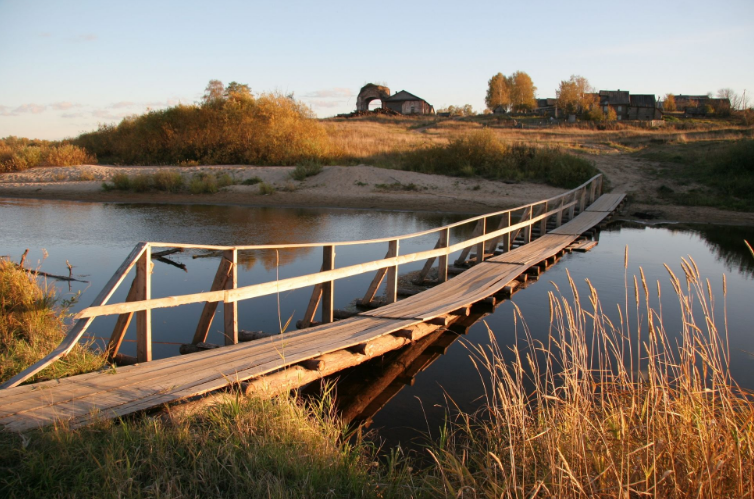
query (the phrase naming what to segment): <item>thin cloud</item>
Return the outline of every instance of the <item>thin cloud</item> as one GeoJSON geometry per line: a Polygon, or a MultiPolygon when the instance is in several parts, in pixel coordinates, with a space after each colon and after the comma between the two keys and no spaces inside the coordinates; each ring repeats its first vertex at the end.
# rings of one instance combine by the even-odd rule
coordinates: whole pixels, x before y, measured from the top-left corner
{"type": "Polygon", "coordinates": [[[98,35],[94,34],[82,34],[72,37],[70,41],[79,42],[92,42],[97,40],[98,39],[98,35]]]}
{"type": "Polygon", "coordinates": [[[114,109],[128,108],[133,107],[138,104],[128,101],[122,101],[113,104],[108,107],[114,109]]]}
{"type": "Polygon", "coordinates": [[[12,113],[11,108],[6,106],[0,105],[0,116],[14,116],[16,115],[12,113]]]}
{"type": "Polygon", "coordinates": [[[112,113],[106,109],[97,109],[92,112],[92,116],[99,119],[113,121],[118,121],[125,117],[129,115],[129,113],[125,113],[115,114],[112,113]]]}
{"type": "Polygon", "coordinates": [[[50,104],[50,107],[54,110],[67,110],[69,109],[82,107],[82,105],[81,104],[77,104],[66,101],[62,102],[57,102],[50,104]]]}
{"type": "Polygon", "coordinates": [[[326,99],[329,98],[344,98],[351,97],[354,95],[351,89],[345,88],[333,87],[335,88],[317,90],[309,93],[303,97],[310,98],[326,99]]]}
{"type": "Polygon", "coordinates": [[[20,114],[24,114],[29,113],[34,114],[38,114],[46,110],[48,106],[31,103],[30,104],[26,104],[19,106],[12,111],[15,115],[20,114]]]}
{"type": "Polygon", "coordinates": [[[85,116],[85,114],[81,112],[77,113],[62,113],[60,116],[63,118],[69,119],[74,118],[80,118],[85,116]]]}
{"type": "Polygon", "coordinates": [[[345,103],[343,101],[325,100],[314,100],[312,101],[308,101],[311,106],[321,108],[332,108],[341,106],[345,103]]]}

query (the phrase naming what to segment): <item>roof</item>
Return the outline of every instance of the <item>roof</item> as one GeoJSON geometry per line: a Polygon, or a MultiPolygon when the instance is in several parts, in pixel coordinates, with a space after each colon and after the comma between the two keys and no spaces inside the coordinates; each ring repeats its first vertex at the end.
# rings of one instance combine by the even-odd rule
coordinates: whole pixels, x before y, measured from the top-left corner
{"type": "Polygon", "coordinates": [[[626,105],[630,104],[629,91],[625,91],[617,90],[616,91],[600,90],[599,93],[600,103],[604,105],[604,104],[615,105],[626,105]]]}
{"type": "Polygon", "coordinates": [[[655,95],[646,94],[642,95],[641,94],[637,95],[630,95],[630,102],[631,106],[640,107],[656,107],[656,99],[655,95]]]}
{"type": "Polygon", "coordinates": [[[415,101],[422,101],[426,102],[425,100],[419,97],[404,90],[401,91],[386,99],[384,101],[388,102],[415,101]]]}

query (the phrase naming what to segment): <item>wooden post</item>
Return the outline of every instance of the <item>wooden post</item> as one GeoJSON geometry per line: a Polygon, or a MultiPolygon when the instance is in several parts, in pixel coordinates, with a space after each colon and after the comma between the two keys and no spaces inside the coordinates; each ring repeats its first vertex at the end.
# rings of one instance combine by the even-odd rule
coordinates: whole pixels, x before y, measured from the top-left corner
{"type": "MultiPolygon", "coordinates": [[[[503,235],[502,243],[504,252],[509,252],[511,249],[511,234],[510,232],[503,235]]],[[[505,223],[505,227],[510,227],[511,223],[511,212],[507,212],[507,213],[503,215],[503,220],[505,223]]],[[[501,224],[502,227],[502,221],[501,224]]]]}
{"type": "MultiPolygon", "coordinates": [[[[238,343],[238,330],[237,301],[228,303],[224,303],[223,307],[224,321],[224,327],[225,345],[232,345],[238,343]]],[[[224,251],[223,257],[231,263],[230,275],[227,277],[225,288],[229,290],[237,288],[237,280],[238,276],[237,267],[237,250],[235,249],[224,251]]]]}
{"type": "MultiPolygon", "coordinates": [[[[448,281],[448,255],[446,254],[439,257],[438,264],[438,282],[440,283],[448,281]]],[[[449,230],[450,229],[446,228],[440,233],[439,246],[444,248],[448,247],[449,241],[449,230]]]]}
{"type": "Polygon", "coordinates": [[[586,195],[587,197],[586,187],[585,187],[581,189],[579,207],[579,214],[583,213],[584,210],[586,206],[586,195]]]}
{"type": "MultiPolygon", "coordinates": [[[[575,214],[576,204],[574,204],[569,207],[567,218],[569,222],[570,221],[574,218],[575,214]]],[[[577,194],[573,193],[569,196],[569,203],[572,202],[576,200],[576,195],[577,194]]]]}
{"type": "MultiPolygon", "coordinates": [[[[334,283],[334,281],[330,281],[322,283],[322,302],[321,323],[329,323],[333,322],[334,283]]],[[[335,246],[323,246],[323,262],[322,267],[323,271],[334,270],[335,246]]]]}
{"type": "MultiPolygon", "coordinates": [[[[206,342],[215,314],[219,302],[205,302],[193,339],[191,344],[196,344],[206,342]]],[[[226,286],[232,271],[233,265],[232,261],[227,259],[225,255],[221,259],[219,266],[211,286],[211,291],[219,291],[227,289],[226,286]]]]}
{"type": "MultiPolygon", "coordinates": [[[[480,263],[484,261],[486,241],[481,241],[483,242],[478,243],[476,249],[477,254],[476,263],[480,263]]],[[[480,235],[485,235],[487,231],[487,219],[486,217],[479,220],[480,226],[480,235]]]]}
{"type": "Polygon", "coordinates": [[[596,197],[598,198],[600,197],[602,193],[603,183],[603,177],[604,176],[600,175],[596,182],[597,182],[596,197]]]}
{"type": "MultiPolygon", "coordinates": [[[[136,312],[137,342],[137,362],[147,362],[152,360],[151,309],[136,312]]],[[[151,247],[147,246],[144,252],[136,264],[136,274],[135,279],[137,292],[136,300],[138,301],[151,299],[151,247]]]]}
{"type": "MultiPolygon", "coordinates": [[[[383,268],[378,270],[375,276],[371,282],[364,296],[360,302],[363,305],[368,305],[374,298],[379,287],[383,281],[387,273],[387,268],[383,268]]],[[[385,255],[387,259],[390,255],[390,249],[385,255]]],[[[314,311],[312,311],[312,319],[313,321],[314,311]]]]}
{"type": "Polygon", "coordinates": [[[309,327],[314,320],[315,315],[321,299],[323,290],[322,283],[315,285],[306,311],[304,317],[300,322],[299,329],[303,329],[309,327]]]}
{"type": "MultiPolygon", "coordinates": [[[[464,248],[456,261],[456,265],[465,264],[465,261],[470,251],[471,247],[469,246],[464,248]]],[[[472,233],[471,238],[474,238],[480,235],[482,230],[482,220],[479,220],[476,225],[472,233]]]]}
{"type": "MultiPolygon", "coordinates": [[[[385,294],[387,303],[393,303],[397,301],[398,275],[398,265],[387,268],[387,281],[385,294]]],[[[388,258],[397,257],[399,253],[399,239],[389,241],[388,258]]]]}
{"type": "MultiPolygon", "coordinates": [[[[540,228],[539,237],[543,237],[547,232],[547,221],[548,217],[546,217],[540,221],[540,228]]],[[[543,210],[541,214],[547,213],[549,208],[549,202],[545,201],[543,206],[543,210]]]]}
{"type": "MultiPolygon", "coordinates": [[[[531,242],[532,227],[531,223],[524,228],[524,244],[527,244],[531,242]]],[[[529,206],[526,210],[522,216],[522,222],[525,218],[530,221],[533,217],[533,206],[529,206]]]]}
{"type": "Polygon", "coordinates": [[[555,218],[555,223],[556,227],[560,227],[562,225],[563,213],[563,209],[565,202],[565,198],[561,197],[557,214],[555,218]]]}
{"type": "MultiPolygon", "coordinates": [[[[414,281],[414,284],[421,285],[431,269],[435,260],[435,256],[427,259],[424,266],[414,281]]],[[[442,235],[435,244],[434,249],[438,249],[440,247],[442,235]]]]}
{"type": "MultiPolygon", "coordinates": [[[[133,312],[130,312],[119,315],[115,326],[106,350],[108,360],[112,361],[116,356],[124,338],[133,316],[133,312]]],[[[125,301],[130,302],[137,300],[139,295],[139,285],[138,280],[134,278],[125,301]]]]}

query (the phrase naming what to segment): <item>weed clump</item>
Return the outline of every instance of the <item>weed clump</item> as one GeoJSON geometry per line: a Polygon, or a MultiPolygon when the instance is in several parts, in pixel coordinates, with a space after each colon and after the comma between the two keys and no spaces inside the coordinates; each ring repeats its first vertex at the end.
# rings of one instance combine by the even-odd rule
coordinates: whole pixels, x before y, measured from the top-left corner
{"type": "Polygon", "coordinates": [[[193,194],[213,194],[224,188],[238,183],[229,173],[219,172],[215,174],[204,172],[194,174],[187,185],[182,174],[177,171],[162,170],[153,174],[141,174],[134,176],[129,176],[124,173],[119,173],[113,176],[110,183],[103,183],[103,189],[107,191],[118,190],[140,192],[159,191],[163,192],[176,193],[188,191],[193,194]]]}
{"type": "Polygon", "coordinates": [[[265,182],[261,182],[260,184],[259,182],[259,191],[258,191],[260,195],[268,195],[272,194],[276,192],[276,189],[274,185],[265,182]]]}
{"type": "Polygon", "coordinates": [[[302,181],[309,177],[314,176],[322,172],[323,168],[321,164],[301,164],[296,166],[294,170],[290,175],[293,179],[298,181],[302,181]]]}

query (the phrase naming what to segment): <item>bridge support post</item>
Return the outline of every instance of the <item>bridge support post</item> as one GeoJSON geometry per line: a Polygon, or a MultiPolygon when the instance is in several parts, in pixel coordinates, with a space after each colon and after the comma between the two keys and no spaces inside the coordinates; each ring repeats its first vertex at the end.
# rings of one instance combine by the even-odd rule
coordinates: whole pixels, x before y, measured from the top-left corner
{"type": "MultiPolygon", "coordinates": [[[[152,360],[152,342],[151,319],[151,310],[136,311],[137,345],[137,362],[147,362],[152,360]]],[[[148,245],[136,264],[136,275],[135,279],[136,293],[136,301],[148,300],[151,299],[151,247],[148,245]]]]}
{"type": "MultiPolygon", "coordinates": [[[[476,264],[483,262],[485,257],[485,251],[486,241],[481,241],[483,242],[478,243],[476,249],[477,255],[476,260],[476,264]]],[[[487,219],[486,217],[479,220],[480,228],[480,235],[486,235],[487,231],[487,219]]]]}
{"type": "Polygon", "coordinates": [[[563,215],[563,208],[565,203],[563,198],[561,198],[558,211],[556,217],[555,223],[556,227],[560,227],[562,225],[563,215]]]}
{"type": "MultiPolygon", "coordinates": [[[[393,303],[397,301],[398,275],[398,266],[394,266],[387,269],[386,298],[386,303],[393,303]]],[[[391,240],[389,243],[388,258],[397,257],[399,252],[399,240],[391,240]]]]}
{"type": "MultiPolygon", "coordinates": [[[[438,264],[438,283],[446,282],[448,279],[448,254],[439,257],[438,264]]],[[[449,229],[445,228],[440,234],[440,238],[437,246],[444,248],[448,247],[449,241],[449,229]]]]}
{"type": "MultiPolygon", "coordinates": [[[[540,228],[539,237],[543,237],[547,232],[547,219],[550,217],[546,217],[540,221],[540,228]]],[[[543,205],[543,209],[542,214],[547,213],[549,209],[549,204],[546,200],[543,205]]]]}
{"type": "MultiPolygon", "coordinates": [[[[322,300],[321,323],[329,323],[333,322],[334,281],[330,281],[322,283],[322,300]]],[[[329,245],[323,247],[323,258],[322,271],[334,270],[335,249],[334,246],[329,245]]]]}
{"type": "MultiPolygon", "coordinates": [[[[531,223],[524,228],[524,244],[527,244],[531,242],[532,228],[531,223]]],[[[528,220],[530,221],[533,217],[533,206],[528,206],[522,215],[521,221],[528,220]]]]}
{"type": "MultiPolygon", "coordinates": [[[[224,327],[225,345],[232,345],[238,343],[238,330],[237,307],[237,301],[223,303],[224,327]]],[[[231,263],[230,274],[225,284],[225,289],[228,290],[236,289],[238,273],[237,270],[237,250],[235,249],[224,251],[224,258],[231,263]]]]}

